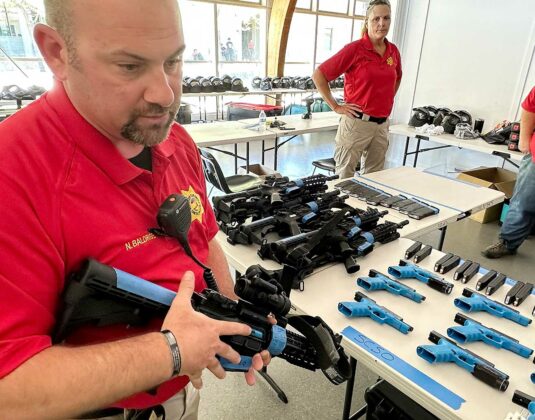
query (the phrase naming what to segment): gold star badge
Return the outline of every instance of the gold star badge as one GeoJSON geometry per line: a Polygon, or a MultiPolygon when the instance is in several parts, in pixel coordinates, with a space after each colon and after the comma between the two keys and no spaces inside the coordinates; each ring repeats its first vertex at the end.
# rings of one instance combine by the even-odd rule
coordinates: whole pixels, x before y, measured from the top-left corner
{"type": "Polygon", "coordinates": [[[390,55],[386,61],[387,65],[392,66],[394,63],[394,61],[392,57],[390,55]]]}
{"type": "Polygon", "coordinates": [[[181,190],[181,194],[188,199],[190,205],[191,215],[191,221],[197,220],[202,223],[202,217],[204,210],[199,194],[194,191],[192,186],[190,185],[188,190],[181,190]]]}

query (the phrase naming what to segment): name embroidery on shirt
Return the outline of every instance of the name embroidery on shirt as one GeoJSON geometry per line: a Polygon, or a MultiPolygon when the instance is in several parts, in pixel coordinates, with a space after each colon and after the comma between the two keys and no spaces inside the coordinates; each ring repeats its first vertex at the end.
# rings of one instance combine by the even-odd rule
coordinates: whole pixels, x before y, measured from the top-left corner
{"type": "Polygon", "coordinates": [[[195,191],[191,185],[188,190],[181,190],[181,194],[188,199],[190,205],[191,213],[191,218],[192,222],[198,220],[201,224],[203,216],[204,210],[199,194],[195,192],[195,191]]]}
{"type": "Polygon", "coordinates": [[[129,251],[156,238],[155,234],[149,233],[148,233],[140,237],[137,238],[125,243],[125,247],[127,251],[129,251]]]}

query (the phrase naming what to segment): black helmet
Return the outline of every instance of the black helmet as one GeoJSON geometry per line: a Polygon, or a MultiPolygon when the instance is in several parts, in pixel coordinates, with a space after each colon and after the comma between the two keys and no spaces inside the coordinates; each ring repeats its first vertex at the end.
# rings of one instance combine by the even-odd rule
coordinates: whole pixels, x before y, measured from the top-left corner
{"type": "Polygon", "coordinates": [[[291,87],[291,81],[289,77],[284,77],[284,75],[281,79],[281,88],[287,89],[291,87]]]}
{"type": "Polygon", "coordinates": [[[471,114],[464,110],[455,110],[457,111],[453,111],[461,117],[461,122],[464,123],[471,125],[472,123],[472,119],[471,114]]]}
{"type": "Polygon", "coordinates": [[[432,106],[426,106],[422,107],[425,108],[429,113],[429,117],[427,122],[428,124],[432,124],[434,119],[436,116],[438,110],[436,107],[432,106]]]}
{"type": "Polygon", "coordinates": [[[332,88],[336,88],[337,86],[337,79],[335,79],[330,81],[329,82],[329,87],[332,88]]]}
{"type": "Polygon", "coordinates": [[[226,74],[221,77],[221,78],[223,82],[225,90],[229,91],[232,87],[232,77],[227,74],[226,74]]]}
{"type": "Polygon", "coordinates": [[[190,88],[187,80],[184,78],[182,81],[182,93],[190,93],[190,88]]]}
{"type": "Polygon", "coordinates": [[[293,77],[291,81],[291,87],[294,88],[298,88],[299,82],[300,79],[302,79],[298,76],[294,77],[293,77]]]}
{"type": "Polygon", "coordinates": [[[314,89],[315,87],[313,80],[309,77],[304,77],[300,79],[299,80],[297,87],[299,89],[305,90],[310,89],[314,89]]]}
{"type": "Polygon", "coordinates": [[[251,84],[253,88],[258,89],[260,88],[260,85],[262,78],[258,76],[257,76],[252,79],[252,84],[251,84]]]}
{"type": "Polygon", "coordinates": [[[205,93],[209,93],[213,92],[213,87],[212,83],[209,79],[205,78],[202,78],[199,82],[201,87],[201,91],[205,93]]]}
{"type": "Polygon", "coordinates": [[[343,76],[341,76],[336,79],[336,87],[339,88],[343,88],[344,86],[345,80],[343,76]]]}
{"type": "Polygon", "coordinates": [[[272,80],[270,77],[266,77],[262,79],[260,83],[260,89],[264,91],[271,90],[272,88],[272,80]]]}
{"type": "Polygon", "coordinates": [[[441,124],[444,129],[445,132],[450,134],[454,134],[455,129],[456,125],[463,122],[461,116],[456,112],[452,112],[445,116],[441,124]]]}
{"type": "Polygon", "coordinates": [[[244,92],[248,90],[244,87],[242,79],[236,77],[232,79],[231,84],[231,91],[244,92]]]}
{"type": "Polygon", "coordinates": [[[203,90],[201,90],[201,86],[198,80],[196,79],[190,79],[188,82],[189,87],[189,91],[192,93],[199,93],[203,90]]]}
{"type": "Polygon", "coordinates": [[[430,115],[429,111],[425,108],[421,107],[416,107],[418,108],[413,108],[413,113],[409,121],[409,126],[414,127],[420,127],[427,123],[428,123],[429,119],[430,119],[430,115]]]}
{"type": "Polygon", "coordinates": [[[213,91],[216,92],[225,92],[225,88],[222,80],[218,77],[212,77],[211,80],[213,87],[213,91]]]}
{"type": "Polygon", "coordinates": [[[272,87],[275,89],[280,89],[281,87],[282,81],[280,77],[274,77],[272,80],[272,87]]]}
{"type": "Polygon", "coordinates": [[[433,120],[432,124],[436,126],[441,125],[443,119],[447,114],[451,112],[452,111],[448,108],[438,108],[436,114],[435,118],[433,120]]]}

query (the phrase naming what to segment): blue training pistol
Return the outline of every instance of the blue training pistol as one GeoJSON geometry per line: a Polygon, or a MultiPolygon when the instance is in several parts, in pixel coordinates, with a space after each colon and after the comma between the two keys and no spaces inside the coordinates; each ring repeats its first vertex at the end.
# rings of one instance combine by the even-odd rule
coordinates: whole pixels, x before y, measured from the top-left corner
{"type": "Polygon", "coordinates": [[[376,302],[360,292],[356,292],[355,297],[355,302],[340,302],[338,305],[338,310],[347,317],[368,317],[381,324],[387,324],[405,334],[407,334],[414,329],[413,327],[404,322],[402,318],[391,311],[381,306],[376,304],[376,302]]]}
{"type": "Polygon", "coordinates": [[[528,326],[532,321],[532,320],[522,315],[516,310],[510,308],[500,303],[490,299],[483,295],[470,289],[466,288],[463,291],[462,296],[454,300],[455,306],[465,312],[471,313],[472,312],[484,311],[494,316],[507,319],[524,326],[528,326]]]}
{"type": "Polygon", "coordinates": [[[421,268],[418,266],[404,260],[400,260],[398,266],[390,266],[388,269],[388,273],[399,279],[416,279],[426,284],[430,287],[442,293],[450,294],[453,288],[453,284],[449,282],[429,271],[421,268]]]}
{"type": "Polygon", "coordinates": [[[422,345],[417,347],[417,354],[429,363],[440,363],[451,362],[468,371],[474,376],[492,387],[502,392],[506,390],[509,384],[509,375],[495,368],[493,364],[477,355],[459,346],[454,342],[434,331],[430,331],[429,339],[435,345],[422,345]]]}
{"type": "Polygon", "coordinates": [[[368,277],[359,277],[357,280],[357,285],[368,291],[384,290],[392,294],[403,296],[418,303],[422,303],[426,298],[415,290],[398,281],[391,278],[373,269],[370,269],[368,277]]]}
{"type": "Polygon", "coordinates": [[[454,340],[462,344],[479,341],[497,348],[502,348],[508,350],[525,358],[531,357],[533,350],[519,343],[519,341],[496,330],[489,328],[478,322],[458,312],[455,317],[455,322],[461,325],[448,328],[447,335],[454,340]]]}

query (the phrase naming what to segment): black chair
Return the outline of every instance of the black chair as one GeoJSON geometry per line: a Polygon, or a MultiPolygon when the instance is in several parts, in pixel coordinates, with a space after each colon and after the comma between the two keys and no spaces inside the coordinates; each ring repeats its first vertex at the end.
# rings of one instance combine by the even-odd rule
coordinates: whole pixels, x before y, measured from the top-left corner
{"type": "Polygon", "coordinates": [[[224,176],[220,166],[216,159],[207,149],[199,148],[202,161],[205,179],[213,186],[209,193],[209,196],[214,187],[227,194],[239,192],[259,186],[264,181],[259,176],[252,174],[224,176]]]}
{"type": "Polygon", "coordinates": [[[312,175],[314,175],[317,168],[322,169],[328,171],[329,174],[335,172],[335,162],[334,158],[326,158],[324,159],[319,159],[312,162],[312,164],[314,168],[312,175]]]}
{"type": "MultiPolygon", "coordinates": [[[[312,162],[312,164],[314,168],[312,175],[314,175],[317,168],[322,169],[328,171],[329,174],[334,174],[335,172],[335,162],[334,158],[326,158],[322,159],[319,159],[312,162]]],[[[355,168],[356,171],[360,170],[360,163],[358,163],[356,169],[355,168]]]]}

